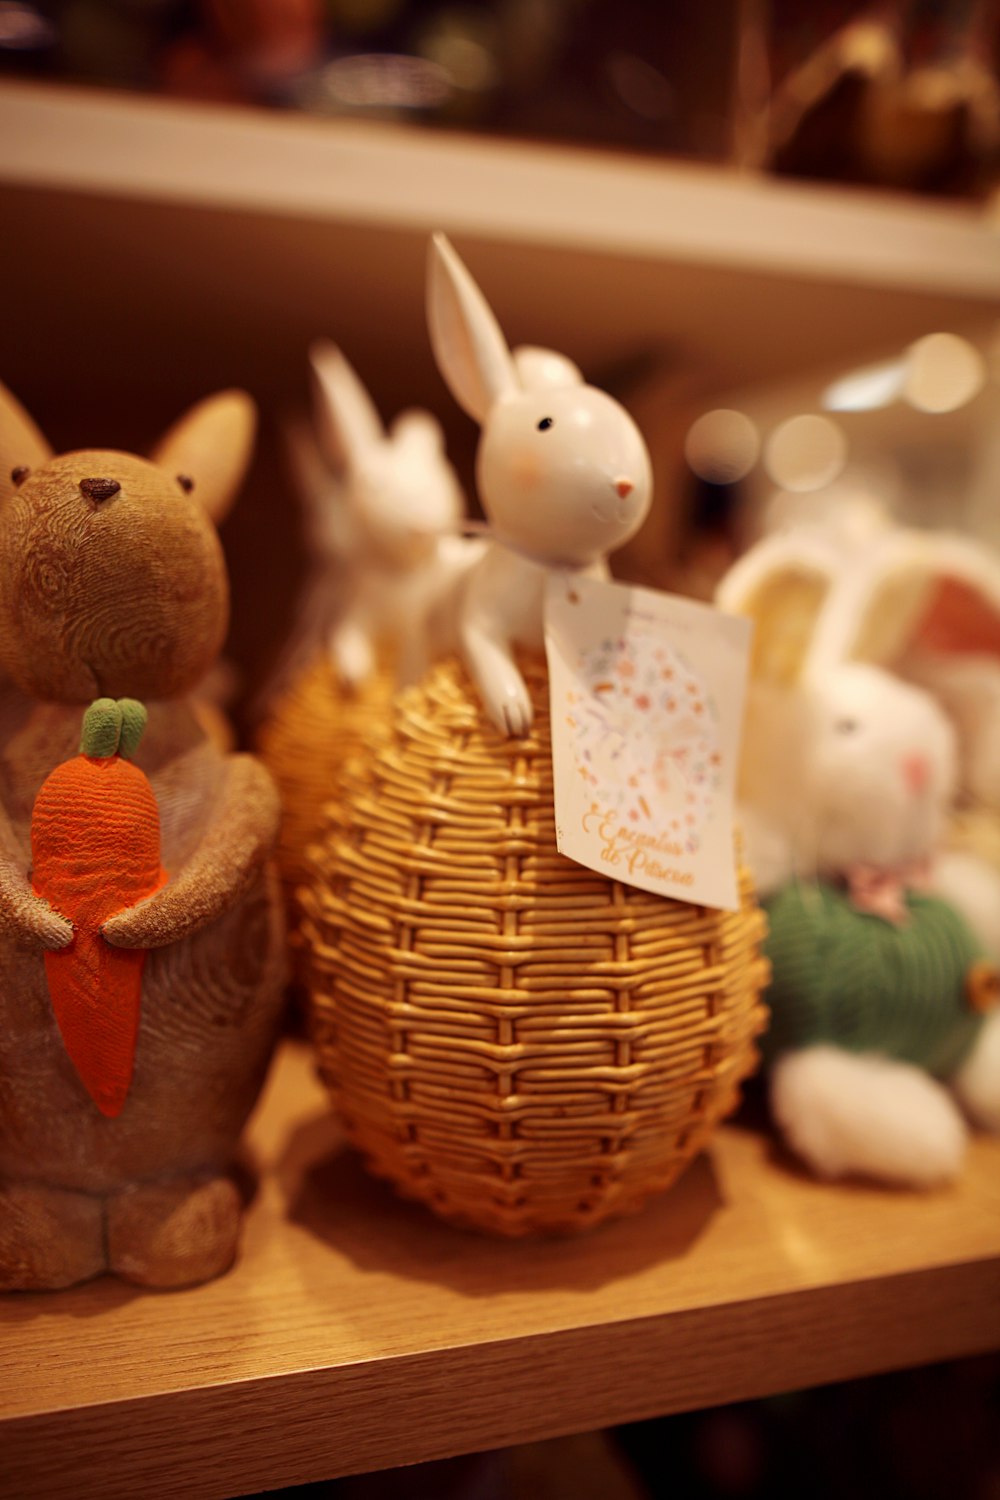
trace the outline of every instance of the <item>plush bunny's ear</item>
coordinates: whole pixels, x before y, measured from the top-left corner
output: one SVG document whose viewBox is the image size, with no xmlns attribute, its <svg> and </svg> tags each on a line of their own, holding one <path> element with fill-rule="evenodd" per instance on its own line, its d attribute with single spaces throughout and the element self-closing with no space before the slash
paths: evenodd
<svg viewBox="0 0 1000 1500">
<path fill-rule="evenodd" d="M 950 717 L 958 734 L 963 797 L 970 803 L 996 809 L 1000 804 L 1000 558 L 985 544 L 954 534 L 898 530 L 875 554 L 864 577 L 856 585 L 861 591 L 860 606 L 854 612 L 854 627 L 845 644 L 850 655 L 886 666 L 932 694 Z"/>
<path fill-rule="evenodd" d="M 833 592 L 837 569 L 830 549 L 817 537 L 791 532 L 768 537 L 751 548 L 725 575 L 718 588 L 715 601 L 721 609 L 751 617 L 755 626 L 751 671 L 752 678 L 785 688 L 794 684 L 813 668 L 818 628 Z"/>
<path fill-rule="evenodd" d="M 437 364 L 454 398 L 470 417 L 482 424 L 492 406 L 504 396 L 520 389 L 514 363 L 499 324 L 481 291 L 445 236 L 436 233 L 431 240 L 428 269 L 427 312 L 431 343 Z"/>
<path fill-rule="evenodd" d="M 229 390 L 204 399 L 189 410 L 173 425 L 155 447 L 151 455 L 152 460 L 166 470 L 198 499 L 214 523 L 220 522 L 232 504 L 247 469 L 252 451 L 256 425 L 256 408 L 250 396 L 240 390 Z"/>
<path fill-rule="evenodd" d="M 52 451 L 41 432 L 23 407 L 9 390 L 0 383 L 0 504 L 12 493 L 28 471 L 45 463 L 52 455 Z"/>
<path fill-rule="evenodd" d="M 534 346 L 520 346 L 513 353 L 513 359 L 519 381 L 524 390 L 538 391 L 584 385 L 583 375 L 574 362 L 557 352 Z"/>
<path fill-rule="evenodd" d="M 311 368 L 315 418 L 321 446 L 327 460 L 338 475 L 345 476 L 354 470 L 367 454 L 384 441 L 385 431 L 380 416 L 365 387 L 347 359 L 335 344 L 326 340 L 313 343 L 309 355 Z"/>
<path fill-rule="evenodd" d="M 863 588 L 865 595 L 845 644 L 847 655 L 891 666 L 918 653 L 957 657 L 971 655 L 1000 657 L 1000 558 L 984 544 L 960 535 L 897 530 L 873 556 Z"/>
</svg>

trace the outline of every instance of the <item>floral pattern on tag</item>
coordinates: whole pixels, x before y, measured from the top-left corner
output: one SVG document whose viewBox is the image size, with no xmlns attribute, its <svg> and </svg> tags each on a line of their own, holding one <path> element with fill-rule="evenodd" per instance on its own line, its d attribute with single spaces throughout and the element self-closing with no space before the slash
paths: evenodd
<svg viewBox="0 0 1000 1500">
<path fill-rule="evenodd" d="M 604 639 L 595 649 L 578 653 L 577 676 L 582 689 L 569 688 L 565 695 L 565 722 L 569 730 L 578 772 L 589 786 L 614 788 L 611 801 L 620 815 L 636 825 L 650 827 L 659 822 L 670 828 L 692 854 L 699 846 L 702 826 L 711 812 L 721 779 L 721 751 L 717 706 L 706 684 L 683 653 L 666 642 L 642 653 L 633 638 Z"/>
<path fill-rule="evenodd" d="M 738 905 L 732 833 L 733 790 L 749 647 L 749 623 L 689 600 L 612 583 L 555 575 L 549 582 L 546 600 L 546 643 L 549 660 L 559 850 L 584 864 L 642 888 L 730 909 Z"/>
</svg>

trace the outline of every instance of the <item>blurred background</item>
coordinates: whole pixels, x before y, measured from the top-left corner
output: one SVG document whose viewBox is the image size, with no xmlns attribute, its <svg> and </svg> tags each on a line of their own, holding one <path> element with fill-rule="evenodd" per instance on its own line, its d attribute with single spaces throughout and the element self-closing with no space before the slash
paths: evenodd
<svg viewBox="0 0 1000 1500">
<path fill-rule="evenodd" d="M 697 6 L 650 5 L 639 0 L 209 0 L 5 0 L 0 6 L 0 57 L 8 73 L 163 92 L 188 99 L 259 103 L 338 117 L 378 117 L 633 149 L 848 181 L 880 183 L 942 193 L 987 193 L 996 174 L 999 127 L 996 69 L 1000 11 L 995 0 L 816 0 L 706 0 Z"/>
</svg>

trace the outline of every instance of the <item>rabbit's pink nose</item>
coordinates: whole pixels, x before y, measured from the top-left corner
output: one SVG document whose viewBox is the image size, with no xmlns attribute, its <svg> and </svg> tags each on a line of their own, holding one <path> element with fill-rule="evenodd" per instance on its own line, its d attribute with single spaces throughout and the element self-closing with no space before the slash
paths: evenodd
<svg viewBox="0 0 1000 1500">
<path fill-rule="evenodd" d="M 905 783 L 910 791 L 915 794 L 921 792 L 927 785 L 930 774 L 930 767 L 928 759 L 924 755 L 917 753 L 912 753 L 902 758 L 901 767 Z"/>
<path fill-rule="evenodd" d="M 613 481 L 614 487 L 618 495 L 621 499 L 625 499 L 631 493 L 634 488 L 633 482 L 629 479 L 625 477 L 619 477 Z"/>
<path fill-rule="evenodd" d="M 79 487 L 82 493 L 89 499 L 96 502 L 101 502 L 110 498 L 121 490 L 120 482 L 110 478 L 85 478 L 79 482 Z"/>
</svg>

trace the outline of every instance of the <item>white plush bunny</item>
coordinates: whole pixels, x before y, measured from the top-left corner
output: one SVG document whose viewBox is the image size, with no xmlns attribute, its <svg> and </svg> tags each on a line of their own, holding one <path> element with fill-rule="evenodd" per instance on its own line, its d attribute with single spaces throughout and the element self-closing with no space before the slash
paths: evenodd
<svg viewBox="0 0 1000 1500">
<path fill-rule="evenodd" d="M 309 540 L 322 561 L 348 564 L 348 605 L 329 632 L 329 647 L 335 671 L 344 686 L 359 686 L 374 673 L 378 643 L 385 642 L 394 654 L 398 681 L 403 685 L 418 680 L 432 660 L 454 648 L 457 601 L 461 578 L 483 552 L 483 543 L 458 536 L 464 510 L 461 489 L 444 451 L 441 429 L 429 412 L 405 411 L 386 429 L 365 387 L 341 351 L 330 342 L 319 342 L 310 350 L 318 451 L 301 429 L 293 433 L 293 455 L 306 502 Z M 329 593 L 329 576 L 322 577 L 314 594 Z"/>
<path fill-rule="evenodd" d="M 864 578 L 864 563 L 830 546 L 828 538 L 790 534 L 767 539 L 735 565 L 719 587 L 719 605 L 753 615 L 758 625 L 749 712 L 751 757 L 743 791 L 750 862 L 770 903 L 772 962 L 771 1098 L 774 1115 L 793 1149 L 821 1176 L 859 1173 L 902 1184 L 927 1186 L 950 1179 L 959 1169 L 967 1136 L 960 1103 L 976 1124 L 1000 1131 L 1000 1014 L 976 1015 L 996 972 L 987 960 L 1000 954 L 1000 877 L 972 856 L 941 852 L 958 775 L 953 725 L 928 693 L 846 653 L 866 618 L 874 633 L 887 602 Z M 883 635 L 898 628 L 898 612 L 877 626 Z M 898 574 L 896 605 L 905 575 Z"/>
<path fill-rule="evenodd" d="M 818 569 L 830 568 L 840 579 L 813 624 L 809 650 L 813 663 L 855 659 L 873 662 L 930 691 L 951 719 L 958 736 L 960 824 L 948 837 L 967 846 L 976 837 L 1000 866 L 1000 558 L 988 544 L 963 535 L 904 528 L 869 502 L 844 502 L 819 518 L 795 520 L 753 548 L 750 562 L 732 573 L 740 589 L 811 589 Z M 787 648 L 797 662 L 801 647 L 785 624 L 782 628 Z M 782 619 L 794 615 L 786 600 L 781 607 Z M 757 694 L 769 675 L 758 676 Z M 771 581 L 771 560 L 780 564 Z"/>
<path fill-rule="evenodd" d="M 460 647 L 489 717 L 500 731 L 513 736 L 527 734 L 533 718 L 530 699 L 514 657 L 514 646 L 543 648 L 543 604 L 546 575 L 555 568 L 606 578 L 606 554 L 633 536 L 645 517 L 651 501 L 651 464 L 641 433 L 624 409 L 606 393 L 585 384 L 575 364 L 549 351 L 525 348 L 512 355 L 486 299 L 445 237 L 436 234 L 430 248 L 428 307 L 430 335 L 437 363 L 456 401 L 483 428 L 476 462 L 479 494 L 491 526 L 490 540 L 465 589 L 459 625 Z"/>
</svg>

